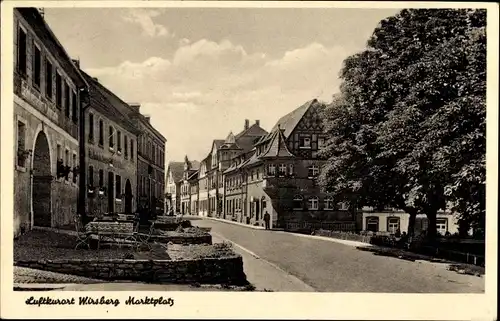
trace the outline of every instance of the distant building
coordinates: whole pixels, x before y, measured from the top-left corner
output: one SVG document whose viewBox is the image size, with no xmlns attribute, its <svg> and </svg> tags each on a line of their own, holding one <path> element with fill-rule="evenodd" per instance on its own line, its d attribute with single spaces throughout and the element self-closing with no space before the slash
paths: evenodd
<svg viewBox="0 0 500 321">
<path fill-rule="evenodd" d="M 132 121 L 139 130 L 138 141 L 138 166 L 137 170 L 138 190 L 138 207 L 141 212 L 150 212 L 160 215 L 164 214 L 165 205 L 164 207 L 165 197 L 164 193 L 165 187 L 165 158 L 166 138 L 153 127 L 150 122 L 150 118 L 139 113 L 140 104 L 135 104 L 130 106 L 136 109 L 136 112 L 130 114 Z"/>
<path fill-rule="evenodd" d="M 191 214 L 195 215 L 191 211 L 192 206 L 191 203 L 191 188 L 192 180 L 194 179 L 196 180 L 198 169 L 198 163 L 189 161 L 188 157 L 186 155 L 184 162 L 183 173 L 183 177 L 181 185 L 180 200 L 180 213 L 183 215 Z"/>
<path fill-rule="evenodd" d="M 166 214 L 176 214 L 180 213 L 180 198 L 181 186 L 183 179 L 184 166 L 184 162 L 170 162 L 167 168 L 166 181 Z"/>
<path fill-rule="evenodd" d="M 85 213 L 92 217 L 104 213 L 113 212 L 130 214 L 135 213 L 136 207 L 137 175 L 137 162 L 136 145 L 139 132 L 126 116 L 120 112 L 120 108 L 127 108 L 127 104 L 102 85 L 94 78 L 81 71 L 89 85 L 90 105 L 84 110 L 85 138 L 83 142 L 85 149 L 85 157 L 84 162 L 86 171 L 85 184 L 81 187 L 85 190 L 83 194 L 85 201 Z"/>
<path fill-rule="evenodd" d="M 209 178 L 208 171 L 211 167 L 211 162 L 212 158 L 211 153 L 200 162 L 200 168 L 198 174 L 198 216 L 208 216 L 209 210 L 209 199 L 208 195 L 209 189 Z"/>
<path fill-rule="evenodd" d="M 409 214 L 401 210 L 389 208 L 382 210 L 378 210 L 368 207 L 364 207 L 362 210 L 362 217 L 361 230 L 382 233 L 394 233 L 398 230 L 401 232 L 408 232 Z M 458 233 L 458 225 L 457 218 L 449 211 L 438 211 L 436 221 L 437 232 L 444 236 L 447 232 L 451 234 Z M 415 231 L 418 235 L 422 231 L 427 230 L 429 222 L 425 214 L 419 214 L 416 216 Z"/>
<path fill-rule="evenodd" d="M 325 160 L 318 158 L 318 151 L 325 143 L 321 115 L 324 105 L 315 99 L 303 105 L 280 119 L 269 133 L 261 137 L 254 145 L 251 153 L 234 159 L 231 167 L 226 170 L 227 211 L 226 218 L 249 224 L 263 226 L 263 217 L 266 212 L 270 214 L 272 222 L 271 227 L 286 227 L 287 223 L 315 220 L 354 221 L 354 215 L 341 204 L 334 204 L 332 198 L 322 191 L 317 182 L 319 171 Z"/>
<path fill-rule="evenodd" d="M 87 90 L 87 85 L 79 71 L 36 8 L 14 8 L 14 18 L 14 121 L 15 143 L 13 147 L 15 156 L 14 189 L 14 237 L 35 226 L 56 227 L 71 224 L 77 209 L 79 174 L 78 148 L 81 99 Z"/>
</svg>

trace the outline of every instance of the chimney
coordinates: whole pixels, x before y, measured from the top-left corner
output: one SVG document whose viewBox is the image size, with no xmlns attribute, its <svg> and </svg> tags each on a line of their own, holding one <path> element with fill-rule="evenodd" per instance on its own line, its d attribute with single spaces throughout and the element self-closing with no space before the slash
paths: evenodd
<svg viewBox="0 0 500 321">
<path fill-rule="evenodd" d="M 138 112 L 139 110 L 141 105 L 138 103 L 129 103 L 129 106 L 133 108 L 137 109 Z"/>
<path fill-rule="evenodd" d="M 258 126 L 260 126 L 260 120 L 255 120 L 255 124 Z"/>
<path fill-rule="evenodd" d="M 151 117 L 149 116 L 144 116 L 147 122 L 150 123 L 150 121 Z"/>
<path fill-rule="evenodd" d="M 80 61 L 77 59 L 72 59 L 73 64 L 78 68 L 80 68 Z"/>
<path fill-rule="evenodd" d="M 244 130 L 247 130 L 249 127 L 249 120 L 247 119 L 245 119 L 245 123 Z"/>
<path fill-rule="evenodd" d="M 94 77 L 92 79 L 96 82 L 98 82 L 98 78 Z"/>
</svg>

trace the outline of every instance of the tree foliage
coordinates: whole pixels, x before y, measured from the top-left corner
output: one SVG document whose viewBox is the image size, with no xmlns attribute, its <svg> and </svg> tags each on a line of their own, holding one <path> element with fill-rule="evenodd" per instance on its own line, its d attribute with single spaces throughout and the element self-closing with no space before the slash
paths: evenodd
<svg viewBox="0 0 500 321">
<path fill-rule="evenodd" d="M 484 224 L 485 201 L 486 53 L 486 14 L 484 10 L 428 9 L 405 10 L 380 22 L 367 43 L 367 49 L 346 59 L 340 74 L 342 80 L 341 91 L 325 112 L 325 126 L 329 139 L 322 153 L 329 160 L 323 169 L 320 179 L 322 186 L 338 198 L 361 205 L 398 207 L 410 213 L 412 225 L 416 213 L 425 213 L 429 219 L 429 235 L 435 235 L 436 212 L 448 204 L 460 215 L 460 219 L 468 224 Z"/>
</svg>

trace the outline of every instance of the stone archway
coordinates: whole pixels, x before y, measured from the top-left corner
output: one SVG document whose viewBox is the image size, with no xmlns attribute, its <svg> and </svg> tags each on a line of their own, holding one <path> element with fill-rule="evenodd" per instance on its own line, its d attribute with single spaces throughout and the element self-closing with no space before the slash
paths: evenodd
<svg viewBox="0 0 500 321">
<path fill-rule="evenodd" d="M 130 214 L 132 213 L 132 199 L 133 197 L 131 184 L 129 180 L 127 179 L 125 187 L 125 213 Z"/>
<path fill-rule="evenodd" d="M 51 174 L 51 164 L 49 143 L 46 134 L 42 131 L 40 131 L 36 139 L 33 155 L 33 166 L 32 197 L 33 219 L 34 226 L 51 227 L 52 215 L 52 206 L 51 202 L 52 182 L 53 178 Z"/>
</svg>

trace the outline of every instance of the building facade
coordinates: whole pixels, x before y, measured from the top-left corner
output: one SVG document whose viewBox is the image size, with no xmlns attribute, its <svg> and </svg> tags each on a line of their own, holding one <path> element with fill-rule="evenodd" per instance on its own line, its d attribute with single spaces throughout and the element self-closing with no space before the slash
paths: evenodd
<svg viewBox="0 0 500 321">
<path fill-rule="evenodd" d="M 267 213 L 271 216 L 271 226 L 283 228 L 289 223 L 316 220 L 345 221 L 354 221 L 354 214 L 340 204 L 334 204 L 333 199 L 322 191 L 317 181 L 320 169 L 325 161 L 318 157 L 318 152 L 324 144 L 325 138 L 323 132 L 321 113 L 325 105 L 313 99 L 280 119 L 268 134 L 262 136 L 253 146 L 252 151 L 245 156 L 234 159 L 233 164 L 226 172 L 228 188 L 233 198 L 237 199 L 231 205 L 231 197 L 227 205 L 231 212 L 230 219 L 248 224 L 264 226 L 263 216 Z"/>
<path fill-rule="evenodd" d="M 192 190 L 191 186 L 193 183 L 193 181 L 197 181 L 198 167 L 198 162 L 194 161 L 194 162 L 189 161 L 188 157 L 186 155 L 183 165 L 183 177 L 182 181 L 180 185 L 181 190 L 180 195 L 180 213 L 183 215 L 193 215 L 196 213 L 192 212 L 192 200 L 191 196 Z M 197 201 L 197 199 L 193 199 L 193 201 Z"/>
<path fill-rule="evenodd" d="M 209 199 L 208 195 L 209 189 L 209 180 L 208 171 L 211 167 L 211 162 L 212 158 L 210 154 L 200 162 L 200 167 L 198 175 L 198 215 L 201 216 L 207 217 L 209 213 Z"/>
<path fill-rule="evenodd" d="M 86 170 L 85 185 L 85 212 L 88 216 L 92 217 L 106 213 L 123 213 L 130 214 L 135 213 L 136 207 L 137 175 L 137 157 L 136 148 L 138 131 L 132 123 L 122 114 L 116 105 L 126 104 L 94 78 L 81 71 L 89 85 L 89 105 L 84 111 L 84 132 L 85 138 L 84 143 L 85 157 L 83 161 Z"/>
<path fill-rule="evenodd" d="M 137 179 L 138 183 L 137 194 L 139 196 L 138 203 L 138 208 L 140 212 L 148 212 L 154 215 L 164 215 L 165 207 L 164 203 L 165 201 L 165 158 L 166 138 L 153 127 L 150 122 L 150 117 L 142 115 L 139 111 L 140 105 L 136 104 L 130 106 L 136 109 L 136 112 L 130 114 L 132 120 L 139 131 L 138 140 Z"/>
<path fill-rule="evenodd" d="M 183 162 L 170 162 L 167 168 L 166 179 L 166 214 L 170 215 L 180 214 L 180 200 L 181 184 L 183 180 L 184 164 Z"/>
<path fill-rule="evenodd" d="M 80 109 L 80 98 L 87 89 L 85 81 L 77 68 L 55 36 L 36 8 L 14 8 L 14 15 L 14 127 L 15 135 L 14 153 L 15 157 L 14 192 L 14 236 L 18 235 L 34 226 L 56 227 L 71 224 L 77 209 L 79 172 L 78 149 Z"/>
</svg>

